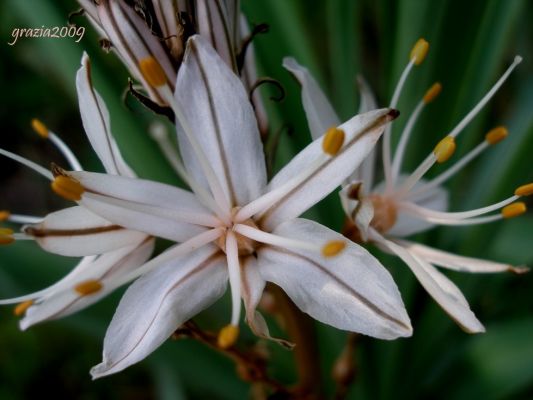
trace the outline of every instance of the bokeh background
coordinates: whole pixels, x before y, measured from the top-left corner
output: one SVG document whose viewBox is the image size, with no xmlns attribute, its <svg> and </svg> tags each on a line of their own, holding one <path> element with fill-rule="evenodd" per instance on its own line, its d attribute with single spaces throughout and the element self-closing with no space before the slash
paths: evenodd
<svg viewBox="0 0 533 400">
<path fill-rule="evenodd" d="M 282 103 L 267 100 L 277 92 L 272 88 L 262 88 L 271 120 L 271 135 L 281 132 L 273 169 L 279 168 L 310 140 L 297 85 L 280 66 L 282 57 L 290 54 L 313 72 L 343 118 L 355 114 L 359 100 L 355 85 L 355 74 L 361 74 L 370 82 L 381 105 L 387 105 L 414 41 L 424 36 L 432 45 L 427 60 L 411 75 L 399 105 L 403 115 L 395 124 L 397 132 L 421 96 L 435 80 L 444 86 L 441 96 L 427 108 L 413 135 L 406 158 L 406 168 L 414 168 L 441 137 L 460 120 L 496 80 L 517 53 L 525 59 L 500 92 L 459 138 L 456 159 L 477 144 L 492 126 L 506 124 L 511 137 L 483 155 L 447 185 L 451 192 L 453 210 L 463 210 L 488 204 L 508 196 L 518 185 L 533 180 L 533 27 L 533 2 L 526 0 L 268 0 L 262 1 L 242 0 L 242 6 L 251 23 L 267 23 L 271 30 L 255 39 L 261 74 L 279 80 L 287 92 Z M 381 258 L 397 280 L 415 329 L 413 337 L 390 343 L 362 337 L 356 346 L 357 377 L 348 397 L 360 399 L 417 398 L 533 398 L 533 275 L 475 275 L 447 273 L 464 292 L 475 312 L 488 329 L 484 335 L 471 336 L 461 331 L 426 294 L 404 264 L 392 258 Z M 97 34 L 82 16 L 73 21 L 88 28 L 83 40 L 22 38 L 13 46 L 8 46 L 13 28 L 67 25 L 67 14 L 79 8 L 74 0 L 5 0 L 0 3 L 0 146 L 47 166 L 52 161 L 64 166 L 62 156 L 30 130 L 30 118 L 39 117 L 71 146 L 87 170 L 102 170 L 84 135 L 78 111 L 74 78 L 84 49 L 92 58 L 96 85 L 111 110 L 113 130 L 125 157 L 140 176 L 174 184 L 178 182 L 148 135 L 147 126 L 154 116 L 129 98 L 123 100 L 128 73 L 114 55 L 99 49 Z M 146 360 L 117 375 L 92 382 L 87 370 L 99 362 L 104 332 L 120 296 L 119 292 L 78 315 L 40 325 L 21 333 L 10 307 L 0 307 L 0 399 L 21 399 L 40 397 L 79 399 L 239 399 L 248 397 L 250 387 L 238 379 L 230 360 L 192 340 L 169 341 Z M 519 218 L 480 227 L 436 229 L 417 238 L 446 250 L 521 265 L 533 265 L 533 213 Z M 48 254 L 29 241 L 0 248 L 0 297 L 5 298 L 44 288 L 66 273 L 77 260 Z M 39 216 L 68 205 L 50 192 L 47 183 L 34 173 L 6 159 L 0 159 L 0 208 Z M 335 391 L 330 376 L 332 363 L 345 344 L 347 333 L 316 323 L 326 394 Z M 336 229 L 341 229 L 343 218 L 336 193 L 311 211 L 311 216 Z M 295 372 L 289 353 L 268 344 L 272 357 L 271 373 L 284 382 L 295 382 Z M 197 321 L 214 326 L 226 324 L 229 307 L 226 298 L 204 313 Z M 246 330 L 242 340 L 254 340 Z"/>
</svg>

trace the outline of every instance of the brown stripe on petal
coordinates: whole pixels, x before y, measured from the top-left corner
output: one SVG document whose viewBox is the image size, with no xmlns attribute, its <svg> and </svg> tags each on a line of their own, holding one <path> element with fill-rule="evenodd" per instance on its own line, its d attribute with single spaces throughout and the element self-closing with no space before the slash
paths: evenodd
<svg viewBox="0 0 533 400">
<path fill-rule="evenodd" d="M 35 237 L 42 237 L 75 236 L 80 236 L 96 234 L 103 233 L 125 229 L 118 225 L 108 225 L 108 226 L 88 228 L 82 229 L 43 229 L 30 226 L 25 228 L 24 231 L 25 234 Z"/>
<path fill-rule="evenodd" d="M 334 281 L 353 296 L 361 303 L 373 312 L 381 317 L 402 327 L 407 330 L 411 330 L 411 327 L 407 325 L 403 322 L 385 312 L 359 292 L 349 286 L 326 267 L 311 259 L 303 255 L 299 254 L 287 249 L 275 248 L 270 247 L 269 250 L 298 258 L 311 264 Z"/>
<path fill-rule="evenodd" d="M 88 83 L 90 91 L 90 95 L 93 102 L 97 109 L 99 118 L 103 127 L 105 131 L 104 134 L 106 141 L 107 149 L 109 150 L 109 154 L 116 171 L 119 172 L 120 170 L 113 149 L 111 134 L 109 131 L 109 126 L 107 126 L 103 111 L 96 95 L 92 81 L 91 70 L 91 65 L 88 57 L 85 65 L 86 69 L 86 76 Z"/>
<path fill-rule="evenodd" d="M 129 356 L 138 346 L 151 328 L 155 321 L 166 298 L 170 293 L 197 273 L 211 266 L 215 262 L 221 258 L 224 258 L 222 252 L 218 249 L 212 253 L 203 261 L 195 268 L 183 277 L 170 288 L 168 290 L 162 298 L 158 308 L 155 313 L 152 319 L 145 330 L 137 341 L 127 353 L 122 357 L 110 365 L 106 366 L 108 370 L 113 368 L 119 363 Z"/>
<path fill-rule="evenodd" d="M 218 147 L 220 150 L 220 156 L 222 163 L 224 176 L 225 176 L 230 196 L 230 201 L 233 206 L 237 205 L 235 192 L 229 168 L 229 165 L 222 138 L 221 130 L 212 93 L 211 87 L 209 86 L 208 75 L 201 64 L 199 54 L 194 41 L 189 41 L 189 47 L 194 55 L 196 60 L 195 61 L 198 67 L 207 95 L 209 103 L 209 110 L 213 118 L 213 122 L 215 130 L 215 137 L 217 141 Z"/>
</svg>

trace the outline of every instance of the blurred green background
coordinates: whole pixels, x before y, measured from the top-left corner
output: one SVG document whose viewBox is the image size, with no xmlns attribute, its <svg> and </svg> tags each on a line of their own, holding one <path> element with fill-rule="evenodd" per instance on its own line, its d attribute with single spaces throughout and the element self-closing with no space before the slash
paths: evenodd
<svg viewBox="0 0 533 400">
<path fill-rule="evenodd" d="M 426 110 L 415 131 L 405 160 L 408 168 L 416 166 L 440 138 L 461 119 L 496 80 L 517 53 L 525 59 L 499 93 L 459 138 L 456 158 L 476 145 L 493 125 L 506 124 L 511 137 L 482 156 L 449 183 L 454 211 L 478 207 L 506 197 L 520 184 L 533 180 L 531 153 L 533 149 L 533 2 L 526 0 L 321 0 L 242 0 L 243 8 L 251 23 L 269 23 L 270 31 L 255 40 L 261 74 L 280 80 L 287 92 L 282 103 L 267 101 L 272 134 L 283 129 L 275 163 L 277 169 L 308 143 L 309 135 L 300 102 L 299 87 L 280 66 L 282 57 L 290 54 L 313 72 L 343 118 L 349 118 L 358 108 L 355 74 L 363 74 L 372 86 L 381 105 L 387 104 L 414 42 L 423 36 L 431 43 L 428 59 L 411 75 L 398 107 L 404 115 L 394 124 L 397 132 L 425 90 L 437 79 L 444 85 L 443 94 Z M 478 318 L 487 325 L 487 334 L 471 336 L 462 332 L 428 296 L 405 266 L 394 258 L 382 258 L 397 281 L 414 325 L 414 337 L 389 343 L 362 337 L 356 349 L 358 372 L 348 398 L 367 399 L 410 398 L 533 398 L 533 276 L 448 274 L 464 292 Z M 84 49 L 92 58 L 96 85 L 111 110 L 113 130 L 125 157 L 140 176 L 170 183 L 178 182 L 146 132 L 153 115 L 128 99 L 129 110 L 122 100 L 128 74 L 115 56 L 99 49 L 97 35 L 83 16 L 74 21 L 88 28 L 83 40 L 22 38 L 13 46 L 8 46 L 13 28 L 66 25 L 68 13 L 79 8 L 74 0 L 7 0 L 0 2 L 0 113 L 1 129 L 0 146 L 47 166 L 52 161 L 65 164 L 60 155 L 31 131 L 29 121 L 36 116 L 64 138 L 88 170 L 102 170 L 84 135 L 77 107 L 74 78 Z M 121 293 L 117 293 L 78 315 L 40 325 L 21 334 L 10 307 L 0 307 L 0 399 L 23 399 L 37 396 L 78 399 L 175 399 L 190 398 L 235 399 L 248 398 L 249 385 L 239 380 L 229 359 L 191 340 L 169 341 L 146 360 L 115 376 L 92 382 L 87 370 L 99 361 L 104 333 Z M 475 228 L 439 228 L 419 237 L 426 243 L 451 251 L 521 265 L 533 265 L 533 213 L 519 218 Z M 75 264 L 76 260 L 47 254 L 32 243 L 18 243 L 0 248 L 0 294 L 2 298 L 23 294 L 49 285 Z M 46 182 L 34 173 L 7 160 L 0 159 L 1 208 L 37 216 L 67 205 L 50 193 Z M 346 342 L 346 333 L 316 323 L 327 395 L 335 391 L 330 376 L 331 364 Z M 343 218 L 335 193 L 310 212 L 313 217 L 338 230 Z M 290 353 L 269 345 L 272 356 L 271 374 L 288 383 L 295 379 Z M 203 314 L 200 321 L 224 325 L 229 308 L 225 299 Z M 265 100 L 276 91 L 264 88 Z M 250 332 L 245 332 L 243 340 L 251 340 Z"/>
</svg>

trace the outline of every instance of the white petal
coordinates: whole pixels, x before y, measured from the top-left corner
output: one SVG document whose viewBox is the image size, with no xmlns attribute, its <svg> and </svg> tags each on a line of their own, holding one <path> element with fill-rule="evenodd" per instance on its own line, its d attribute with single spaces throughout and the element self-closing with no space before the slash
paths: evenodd
<svg viewBox="0 0 533 400">
<path fill-rule="evenodd" d="M 124 62 L 136 79 L 143 83 L 145 88 L 153 98 L 158 99 L 157 93 L 145 80 L 139 68 L 139 61 L 149 56 L 153 56 L 160 64 L 165 73 L 168 82 L 173 88 L 176 73 L 169 56 L 165 51 L 160 40 L 150 29 L 146 21 L 141 18 L 131 6 L 122 1 L 106 1 L 97 2 L 98 16 L 101 24 L 112 44 L 112 48 Z"/>
<path fill-rule="evenodd" d="M 38 244 L 47 251 L 62 255 L 79 257 L 100 254 L 141 242 L 146 234 L 125 229 L 106 220 L 84 208 L 79 206 L 65 209 L 47 215 L 41 223 L 24 227 L 24 231 L 29 235 L 34 237 Z"/>
<path fill-rule="evenodd" d="M 280 225 L 273 233 L 284 237 L 293 238 L 316 244 L 318 249 L 331 240 L 346 240 L 346 248 L 336 257 L 324 258 L 320 253 L 302 250 L 291 250 L 266 246 L 259 251 L 259 269 L 263 278 L 276 284 L 284 290 L 300 309 L 320 321 L 341 329 L 357 332 L 383 339 L 394 339 L 401 336 L 411 336 L 412 329 L 399 292 L 390 274 L 374 257 L 363 248 L 348 240 L 336 232 L 309 220 L 297 219 Z"/>
<path fill-rule="evenodd" d="M 92 84 L 90 72 L 91 71 L 89 58 L 85 52 L 82 57 L 81 67 L 78 71 L 76 77 L 76 83 L 78 95 L 79 106 L 83 125 L 89 140 L 94 150 L 103 164 L 106 171 L 111 174 L 117 174 L 127 176 L 135 176 L 134 172 L 130 168 L 123 159 L 110 130 L 110 118 L 108 110 L 102 98 L 94 88 Z"/>
<path fill-rule="evenodd" d="M 322 136 L 327 130 L 333 126 L 338 126 L 341 122 L 327 98 L 316 81 L 306 68 L 297 63 L 295 59 L 291 57 L 285 57 L 283 60 L 283 67 L 290 71 L 302 86 L 301 90 L 302 102 L 307 118 L 311 134 L 313 140 Z"/>
<path fill-rule="evenodd" d="M 377 102 L 374 94 L 371 89 L 370 85 L 367 82 L 362 76 L 357 76 L 357 83 L 360 94 L 360 104 L 358 114 L 361 114 L 378 108 Z"/>
<path fill-rule="evenodd" d="M 368 189 L 374 186 L 374 174 L 376 162 L 376 154 L 377 150 L 375 147 L 364 160 L 361 164 L 359 168 L 355 171 L 350 180 L 362 180 L 362 181 Z M 378 108 L 376 99 L 368 83 L 359 75 L 357 81 L 360 94 L 360 105 L 358 114 L 370 111 Z"/>
<path fill-rule="evenodd" d="M 207 228 L 182 221 L 187 215 L 186 211 L 181 212 L 154 207 L 93 194 L 85 194 L 80 202 L 81 205 L 121 226 L 134 230 L 143 232 L 150 235 L 178 242 L 182 242 L 206 230 Z"/>
<path fill-rule="evenodd" d="M 253 331 L 254 330 L 253 323 L 257 306 L 262 296 L 266 283 L 265 281 L 259 273 L 256 259 L 252 256 L 245 258 L 241 258 L 241 281 L 242 279 L 241 287 L 242 297 L 245 305 L 247 322 L 251 325 Z"/>
<path fill-rule="evenodd" d="M 68 172 L 71 176 L 80 182 L 87 192 L 140 204 L 141 205 L 151 206 L 167 210 L 177 211 L 186 214 L 201 216 L 208 218 L 212 221 L 215 221 L 210 211 L 199 203 L 198 199 L 192 192 L 154 181 L 81 171 L 79 172 Z"/>
<path fill-rule="evenodd" d="M 146 357 L 158 347 L 183 323 L 210 305 L 223 295 L 227 285 L 227 271 L 225 259 L 219 249 L 214 246 L 206 246 L 182 258 L 178 258 L 154 270 L 133 283 L 125 293 L 116 311 L 105 337 L 102 363 L 92 368 L 91 373 L 94 378 L 118 372 Z"/>
<path fill-rule="evenodd" d="M 418 257 L 423 259 L 427 262 L 442 267 L 461 272 L 478 273 L 510 272 L 521 273 L 528 271 L 527 267 L 516 267 L 509 264 L 499 263 L 487 260 L 480 259 L 461 256 L 419 244 L 402 240 L 398 242 L 410 252 Z"/>
<path fill-rule="evenodd" d="M 470 333 L 477 333 L 486 331 L 483 326 L 470 309 L 466 300 L 458 288 L 447 278 L 430 264 L 412 254 L 400 245 L 382 238 L 377 238 L 377 241 L 387 249 L 394 253 L 406 263 L 426 290 L 453 320 L 460 325 L 463 330 Z"/>
<path fill-rule="evenodd" d="M 383 132 L 386 122 L 390 121 L 389 113 L 391 109 L 381 109 L 354 117 L 340 126 L 345 133 L 345 143 L 336 156 L 329 158 L 323 163 L 322 167 L 305 180 L 267 211 L 263 217 L 266 229 L 272 229 L 278 224 L 289 219 L 295 218 L 322 199 L 342 183 L 369 153 Z M 318 158 L 323 156 L 322 143 L 322 137 L 314 141 L 303 150 L 271 180 L 267 188 L 268 191 L 278 188 L 302 172 L 310 168 Z"/>
<path fill-rule="evenodd" d="M 264 318 L 257 310 L 257 306 L 262 296 L 266 283 L 259 271 L 258 262 L 254 256 L 250 256 L 241 260 L 241 278 L 242 280 L 241 291 L 246 311 L 246 320 L 253 333 L 258 336 L 265 339 L 274 341 L 285 347 L 290 348 L 294 347 L 294 344 L 282 339 L 275 338 L 271 336 L 268 327 Z"/>
<path fill-rule="evenodd" d="M 113 279 L 138 268 L 150 257 L 154 247 L 154 239 L 146 239 L 138 245 L 114 251 L 101 256 L 88 263 L 81 263 L 70 273 L 56 284 L 49 288 L 48 292 L 27 310 L 25 317 L 20 322 L 20 327 L 24 330 L 45 320 L 56 319 L 72 314 L 93 304 L 109 294 L 117 287 L 112 284 Z M 98 280 L 104 285 L 98 293 L 86 296 L 81 296 L 73 289 L 76 285 L 89 280 Z"/>
<path fill-rule="evenodd" d="M 182 210 L 186 210 L 192 213 L 208 212 L 206 208 L 201 205 L 195 195 L 188 191 L 169 185 L 149 180 L 132 178 L 96 173 L 82 171 L 68 172 L 68 174 L 80 182 L 87 192 L 88 191 L 102 195 L 147 205 L 169 209 Z"/>
<path fill-rule="evenodd" d="M 182 108 L 186 119 L 215 173 L 234 206 L 243 205 L 259 196 L 266 183 L 266 172 L 261 140 L 253 110 L 241 81 L 224 63 L 211 46 L 201 37 L 195 36 L 189 39 L 185 57 L 178 74 L 175 96 Z M 178 135 L 181 153 L 188 171 L 196 181 L 201 182 L 207 189 L 207 184 L 198 160 L 188 140 L 179 128 Z"/>
<path fill-rule="evenodd" d="M 355 181 L 345 185 L 339 194 L 344 211 L 347 216 L 355 225 L 358 229 L 362 239 L 366 242 L 368 238 L 368 230 L 371 222 L 374 216 L 374 209 L 372 201 L 365 196 L 364 184 L 360 180 L 359 182 Z M 353 190 L 357 190 L 357 199 L 352 198 L 354 195 Z"/>
<path fill-rule="evenodd" d="M 228 24 L 228 18 L 227 11 L 220 1 L 201 1 L 195 3 L 197 20 L 197 33 L 204 38 L 210 38 L 210 44 L 216 51 L 229 68 L 236 70 L 234 49 L 231 34 L 231 28 Z"/>
<path fill-rule="evenodd" d="M 50 295 L 65 287 L 65 282 L 71 281 L 77 276 L 81 276 L 88 269 L 90 269 L 97 256 L 87 256 L 82 258 L 78 264 L 65 276 L 59 281 L 44 289 L 25 295 L 7 299 L 0 300 L 0 305 L 14 304 L 30 300 L 34 300 L 41 297 L 45 297 Z M 115 252 L 109 252 L 104 255 L 112 254 Z"/>
</svg>

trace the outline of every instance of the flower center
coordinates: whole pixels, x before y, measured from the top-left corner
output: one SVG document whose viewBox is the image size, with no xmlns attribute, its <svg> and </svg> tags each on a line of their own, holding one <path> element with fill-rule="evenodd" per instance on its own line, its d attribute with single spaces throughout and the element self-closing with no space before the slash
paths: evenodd
<svg viewBox="0 0 533 400">
<path fill-rule="evenodd" d="M 242 235 L 234 231 L 235 236 L 237 240 L 238 252 L 239 256 L 245 256 L 253 254 L 258 246 L 258 242 L 248 237 Z M 226 253 L 226 238 L 228 230 L 233 230 L 233 224 L 237 222 L 232 221 L 232 225 L 227 227 L 225 233 L 218 238 L 215 243 Z M 250 218 L 244 221 L 238 222 L 238 224 L 242 225 L 246 225 L 256 229 L 259 229 L 256 223 Z M 240 208 L 241 207 L 235 207 L 232 211 L 232 220 Z"/>
<path fill-rule="evenodd" d="M 373 194 L 368 197 L 372 202 L 374 209 L 374 216 L 370 224 L 370 225 L 380 233 L 385 233 L 389 230 L 395 225 L 397 218 L 397 207 L 393 199 L 383 196 Z"/>
</svg>

